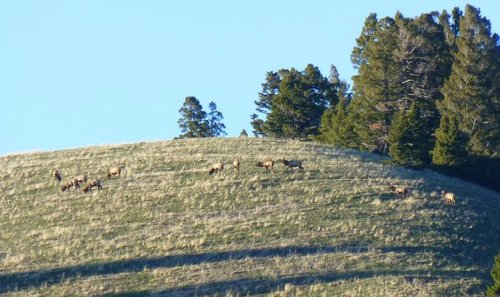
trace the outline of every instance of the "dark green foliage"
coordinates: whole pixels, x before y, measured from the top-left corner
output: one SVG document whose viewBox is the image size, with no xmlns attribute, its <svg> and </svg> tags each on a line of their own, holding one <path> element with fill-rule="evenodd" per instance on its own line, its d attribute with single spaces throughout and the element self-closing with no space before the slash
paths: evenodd
<svg viewBox="0 0 500 297">
<path fill-rule="evenodd" d="M 491 35 L 491 26 L 488 20 L 480 16 L 479 10 L 467 4 L 464 15 L 460 18 L 459 27 L 460 31 L 456 41 L 456 50 L 451 75 L 442 88 L 444 99 L 439 105 L 440 114 L 454 113 L 458 116 L 460 130 L 468 136 L 467 150 L 471 156 L 494 156 L 498 151 L 499 147 L 500 125 L 499 115 L 500 108 L 497 100 L 498 96 L 498 35 Z"/>
<path fill-rule="evenodd" d="M 225 135 L 225 125 L 221 122 L 223 118 L 222 113 L 216 110 L 216 105 L 213 101 L 209 103 L 210 113 L 207 115 L 199 101 L 193 96 L 188 96 L 179 110 L 181 116 L 178 123 L 182 133 L 178 138 L 190 138 L 211 137 L 215 137 Z"/>
<path fill-rule="evenodd" d="M 399 78 L 400 82 L 400 100 L 395 104 L 399 109 L 406 109 L 413 102 L 418 103 L 420 126 L 423 134 L 420 141 L 425 146 L 421 149 L 430 152 L 434 145 L 433 133 L 439 125 L 439 114 L 436 105 L 436 101 L 442 99 L 440 91 L 445 80 L 449 75 L 451 67 L 452 56 L 445 37 L 443 26 L 436 22 L 439 15 L 434 13 L 423 14 L 415 19 L 405 19 L 401 16 L 396 19 L 399 31 L 399 38 L 398 47 L 395 52 L 395 57 L 400 64 Z M 420 161 L 426 163 L 430 161 L 427 155 Z"/>
<path fill-rule="evenodd" d="M 343 95 L 335 107 L 331 107 L 322 115 L 321 129 L 321 133 L 318 138 L 321 142 L 338 145 L 339 146 L 353 148 L 358 146 L 357 142 L 357 135 L 354 133 L 352 125 L 347 117 L 348 111 L 347 100 Z"/>
<path fill-rule="evenodd" d="M 255 135 L 289 138 L 305 138 L 319 134 L 319 129 L 321 116 L 328 106 L 337 102 L 337 96 L 335 86 L 322 76 L 318 68 L 312 65 L 308 65 L 305 70 L 301 72 L 293 68 L 289 70 L 283 69 L 277 72 L 268 72 L 266 79 L 266 83 L 263 84 L 263 90 L 259 95 L 259 100 L 255 102 L 257 106 L 257 111 L 266 115 L 265 120 L 259 119 L 256 114 L 252 115 L 252 125 Z"/>
<path fill-rule="evenodd" d="M 394 162 L 401 165 L 412 167 L 421 167 L 427 159 L 428 153 L 425 137 L 426 137 L 426 132 L 423 128 L 423 123 L 420 110 L 414 101 L 408 111 L 402 110 L 396 114 L 391 126 L 389 138 L 389 154 L 393 159 Z"/>
<path fill-rule="evenodd" d="M 178 138 L 189 138 L 206 137 L 208 133 L 209 129 L 206 120 L 206 113 L 203 109 L 199 101 L 193 96 L 187 96 L 182 106 L 179 110 L 181 116 L 178 122 L 180 128 L 182 133 Z"/>
<path fill-rule="evenodd" d="M 222 113 L 217 110 L 217 106 L 216 105 L 213 101 L 209 103 L 209 111 L 207 121 L 208 129 L 209 127 L 208 137 L 214 137 L 223 136 L 227 135 L 225 131 L 226 126 L 222 123 L 223 117 Z"/>
<path fill-rule="evenodd" d="M 399 97 L 399 85 L 398 75 L 400 67 L 394 57 L 394 53 L 397 47 L 398 31 L 394 18 L 384 18 L 378 21 L 375 14 L 371 14 L 365 22 L 365 26 L 362 30 L 361 36 L 357 40 L 357 45 L 353 50 L 351 58 L 358 71 L 357 75 L 353 76 L 353 86 L 354 96 L 350 108 L 349 121 L 353 124 L 353 128 L 359 139 L 360 149 L 381 153 L 387 153 L 387 140 L 390 123 L 396 110 L 396 104 Z"/>
<path fill-rule="evenodd" d="M 245 129 L 241 129 L 243 130 L 241 131 L 239 137 L 248 137 L 248 134 L 246 130 Z"/>
<path fill-rule="evenodd" d="M 454 167 L 464 165 L 467 155 L 465 148 L 466 140 L 466 136 L 460 131 L 459 126 L 458 117 L 453 114 L 444 114 L 441 119 L 440 125 L 435 134 L 436 142 L 432 155 L 432 163 L 439 166 L 447 166 Z"/>
<path fill-rule="evenodd" d="M 493 280 L 493 285 L 489 286 L 486 292 L 486 296 L 491 297 L 496 297 L 500 296 L 500 254 L 498 254 L 495 258 L 495 262 L 491 272 L 491 276 Z"/>
</svg>

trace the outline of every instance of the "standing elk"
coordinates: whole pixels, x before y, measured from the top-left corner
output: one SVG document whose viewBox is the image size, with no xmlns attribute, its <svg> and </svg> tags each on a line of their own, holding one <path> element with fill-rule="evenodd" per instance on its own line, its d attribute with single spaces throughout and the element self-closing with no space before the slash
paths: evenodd
<svg viewBox="0 0 500 297">
<path fill-rule="evenodd" d="M 99 179 L 95 179 L 91 181 L 84 187 L 83 187 L 82 191 L 85 193 L 86 193 L 92 190 L 92 188 L 97 187 L 98 190 L 102 190 L 102 184 Z"/>
<path fill-rule="evenodd" d="M 53 173 L 53 176 L 59 181 L 57 182 L 61 182 L 62 178 L 61 173 L 57 170 L 56 169 Z"/>
<path fill-rule="evenodd" d="M 233 171 L 235 171 L 239 173 L 240 169 L 240 161 L 238 160 L 234 160 L 233 163 Z"/>
<path fill-rule="evenodd" d="M 453 206 L 456 204 L 456 197 L 455 193 L 451 192 L 448 192 L 443 190 L 442 193 L 442 199 L 443 199 L 445 204 Z"/>
<path fill-rule="evenodd" d="M 208 174 L 211 175 L 214 173 L 220 174 L 223 170 L 224 168 L 224 163 L 220 162 L 213 164 L 209 169 Z"/>
<path fill-rule="evenodd" d="M 407 187 L 390 185 L 389 188 L 396 196 L 398 198 L 405 198 L 408 196 L 409 192 L 408 188 Z"/>
<path fill-rule="evenodd" d="M 265 168 L 267 173 L 272 172 L 273 172 L 274 161 L 272 160 L 266 160 L 264 161 L 259 161 L 256 165 L 257 167 L 261 167 Z"/>
<path fill-rule="evenodd" d="M 107 173 L 107 177 L 108 181 L 112 176 L 121 176 L 121 168 L 117 166 L 110 168 L 109 172 Z"/>
<path fill-rule="evenodd" d="M 291 170 L 291 169 L 295 167 L 299 169 L 304 170 L 304 167 L 302 167 L 302 162 L 299 160 L 292 160 L 282 159 L 281 162 Z"/>
</svg>

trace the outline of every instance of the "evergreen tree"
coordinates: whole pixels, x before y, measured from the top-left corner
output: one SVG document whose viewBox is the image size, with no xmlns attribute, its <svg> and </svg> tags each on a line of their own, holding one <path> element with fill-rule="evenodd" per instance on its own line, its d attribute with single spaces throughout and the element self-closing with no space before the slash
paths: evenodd
<svg viewBox="0 0 500 297">
<path fill-rule="evenodd" d="M 216 105 L 213 101 L 209 103 L 209 111 L 207 120 L 207 124 L 209 129 L 208 137 L 216 137 L 228 135 L 225 131 L 226 126 L 222 123 L 223 117 L 222 113 L 217 110 L 217 106 Z"/>
<path fill-rule="evenodd" d="M 366 20 L 364 27 L 351 56 L 355 68 L 358 68 L 358 74 L 353 77 L 353 86 L 354 96 L 349 109 L 349 122 L 353 124 L 361 149 L 381 153 L 387 153 L 387 140 L 390 123 L 396 110 L 395 104 L 399 98 L 399 65 L 394 57 L 394 53 L 397 47 L 398 37 L 398 30 L 393 18 L 384 18 L 378 21 L 375 14 L 371 14 Z"/>
<path fill-rule="evenodd" d="M 347 99 L 343 95 L 335 107 L 331 107 L 325 111 L 322 117 L 321 129 L 321 133 L 318 139 L 323 142 L 340 146 L 352 148 L 357 147 L 357 135 L 354 133 L 352 125 L 348 121 L 347 116 L 348 112 Z"/>
<path fill-rule="evenodd" d="M 242 129 L 242 131 L 240 133 L 239 137 L 248 137 L 248 133 L 247 133 L 246 129 Z"/>
<path fill-rule="evenodd" d="M 259 119 L 257 115 L 252 115 L 252 126 L 254 129 L 254 134 L 276 137 L 295 138 L 305 138 L 318 134 L 322 114 L 328 106 L 337 102 L 336 91 L 332 84 L 325 78 L 321 74 L 318 68 L 312 65 L 308 65 L 304 71 L 299 71 L 293 68 L 289 70 L 283 69 L 279 71 L 277 76 L 272 73 L 268 73 L 267 80 L 263 87 L 263 92 L 259 93 L 259 101 L 255 102 L 257 106 L 257 111 L 266 114 L 265 120 Z M 280 84 L 276 87 L 277 81 Z"/>
<path fill-rule="evenodd" d="M 498 35 L 491 35 L 491 26 L 488 20 L 480 16 L 480 11 L 472 6 L 467 5 L 464 14 L 459 21 L 459 32 L 456 41 L 456 51 L 452 68 L 451 75 L 442 88 L 444 99 L 438 105 L 441 114 L 455 114 L 458 118 L 460 130 L 468 136 L 467 150 L 471 156 L 493 156 L 498 150 L 500 123 L 498 113 L 499 109 L 498 102 L 494 97 L 498 97 L 498 74 L 499 68 L 497 55 L 498 49 Z M 455 17 L 459 16 L 458 11 Z"/>
<path fill-rule="evenodd" d="M 406 166 L 413 167 L 420 167 L 424 165 L 424 161 L 428 156 L 427 146 L 425 142 L 426 132 L 423 128 L 423 123 L 421 119 L 421 113 L 417 104 L 413 102 L 408 112 L 404 110 L 399 111 L 395 116 L 390 128 L 389 143 L 389 154 L 393 159 L 395 163 Z"/>
<path fill-rule="evenodd" d="M 420 140 L 425 146 L 424 151 L 430 152 L 435 144 L 433 134 L 439 124 L 439 114 L 436 105 L 436 101 L 442 99 L 440 90 L 445 80 L 449 75 L 451 67 L 451 58 L 450 50 L 445 38 L 444 29 L 436 20 L 439 16 L 437 12 L 427 13 L 413 19 L 406 19 L 399 15 L 396 19 L 399 30 L 399 38 L 398 47 L 395 51 L 395 57 L 400 65 L 399 79 L 400 83 L 400 99 L 394 104 L 398 109 L 405 110 L 413 102 L 418 104 L 419 114 L 423 134 Z M 423 154 L 421 163 L 430 163 L 429 154 Z"/>
<path fill-rule="evenodd" d="M 495 262 L 493 268 L 491 272 L 491 276 L 493 280 L 493 285 L 489 286 L 486 292 L 486 296 L 489 297 L 499 297 L 500 295 L 500 254 L 495 257 Z"/>
<path fill-rule="evenodd" d="M 440 125 L 435 134 L 436 142 L 432 155 L 432 161 L 434 165 L 442 166 L 457 167 L 465 164 L 467 156 L 466 149 L 465 151 L 466 138 L 464 134 L 460 131 L 459 126 L 458 117 L 453 114 L 450 115 L 446 113 L 441 118 Z"/>
<path fill-rule="evenodd" d="M 181 116 L 178 122 L 180 129 L 182 133 L 178 138 L 190 138 L 207 137 L 209 134 L 209 127 L 206 118 L 207 114 L 203 109 L 199 101 L 193 96 L 187 96 L 182 106 L 179 110 Z"/>
<path fill-rule="evenodd" d="M 279 72 L 275 72 L 269 71 L 266 75 L 266 81 L 262 85 L 262 92 L 259 93 L 259 99 L 253 102 L 257 105 L 256 111 L 262 114 L 267 117 L 267 115 L 271 112 L 272 108 L 272 103 L 274 99 L 279 92 L 279 88 L 281 81 L 281 77 L 287 74 L 289 70 L 280 70 Z M 258 115 L 254 113 L 251 116 L 251 124 L 253 128 L 253 134 L 256 136 L 265 136 L 264 125 L 264 120 L 260 119 Z"/>
<path fill-rule="evenodd" d="M 226 135 L 225 126 L 222 122 L 223 116 L 221 112 L 217 111 L 217 107 L 214 102 L 210 102 L 209 105 L 210 112 L 208 114 L 204 111 L 199 101 L 193 96 L 188 96 L 179 110 L 181 116 L 178 123 L 182 133 L 178 138 L 191 138 L 214 137 Z"/>
</svg>

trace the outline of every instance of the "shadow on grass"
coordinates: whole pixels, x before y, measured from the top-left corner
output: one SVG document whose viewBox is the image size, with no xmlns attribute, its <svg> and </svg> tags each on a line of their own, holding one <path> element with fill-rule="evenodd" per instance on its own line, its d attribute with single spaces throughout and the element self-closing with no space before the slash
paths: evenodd
<svg viewBox="0 0 500 297">
<path fill-rule="evenodd" d="M 227 252 L 212 252 L 193 254 L 123 260 L 105 263 L 85 264 L 53 269 L 14 273 L 0 273 L 0 294 L 18 290 L 56 284 L 70 279 L 124 273 L 139 272 L 145 269 L 165 268 L 188 265 L 197 265 L 203 263 L 213 263 L 231 260 L 237 260 L 249 258 L 261 258 L 284 257 L 342 253 L 363 253 L 371 251 L 381 253 L 398 252 L 411 254 L 420 253 L 434 253 L 447 258 L 459 252 L 445 248 L 427 247 L 384 247 L 375 249 L 362 245 L 345 245 L 341 246 L 312 247 L 308 246 L 295 246 L 276 248 L 252 249 Z M 323 276 L 313 277 L 323 282 L 335 277 L 329 275 Z M 261 280 L 242 280 L 243 283 L 248 283 L 252 287 Z M 295 283 L 305 282 L 309 277 L 293 278 Z M 275 280 L 268 280 L 264 283 L 272 282 L 268 286 L 274 287 L 280 283 L 274 284 Z M 352 273 L 348 277 L 363 277 L 357 273 Z M 232 286 L 230 282 L 222 282 L 220 286 Z M 477 277 L 482 272 L 474 272 Z"/>
<path fill-rule="evenodd" d="M 310 274 L 291 277 L 251 279 L 247 278 L 207 283 L 166 289 L 164 290 L 150 290 L 113 293 L 104 295 L 107 297 L 115 297 L 122 296 L 129 297 L 152 296 L 225 296 L 228 292 L 233 296 L 245 296 L 270 293 L 279 290 L 283 290 L 286 284 L 298 286 L 311 285 L 319 283 L 326 283 L 344 280 L 361 279 L 365 279 L 375 277 L 396 277 L 398 276 L 405 277 L 405 281 L 412 282 L 417 278 L 422 283 L 441 280 L 460 279 L 475 277 L 475 273 L 463 271 L 434 271 L 430 277 L 428 271 L 412 271 L 390 270 L 381 272 L 367 271 L 358 271 L 354 273 L 345 273 L 331 272 L 320 274 Z"/>
</svg>

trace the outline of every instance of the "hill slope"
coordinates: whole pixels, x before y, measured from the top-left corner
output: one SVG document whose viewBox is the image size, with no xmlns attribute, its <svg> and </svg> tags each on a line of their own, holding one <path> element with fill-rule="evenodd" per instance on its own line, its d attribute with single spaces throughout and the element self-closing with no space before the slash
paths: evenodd
<svg viewBox="0 0 500 297">
<path fill-rule="evenodd" d="M 60 296 L 76 295 L 141 296 L 153 293 L 163 296 L 191 296 L 195 295 L 242 296 L 250 295 L 297 296 L 431 296 L 480 295 L 489 279 L 488 273 L 495 253 L 500 250 L 500 194 L 475 185 L 427 171 L 412 171 L 385 164 L 382 157 L 307 143 L 251 138 L 227 139 L 198 139 L 87 148 L 62 151 L 7 156 L 0 158 L 0 294 Z M 65 178 L 81 174 L 103 179 L 104 189 L 85 194 L 81 191 L 61 192 L 59 183 L 50 175 L 54 169 L 60 170 Z M 285 157 L 302 159 L 306 170 L 302 172 L 288 172 L 282 164 L 275 165 L 275 173 L 268 174 L 254 165 L 259 159 Z M 242 170 L 238 175 L 229 168 L 221 175 L 209 176 L 206 169 L 211 162 L 222 161 L 229 163 L 236 157 L 242 161 Z M 397 199 L 386 189 L 389 183 L 409 186 L 413 190 L 409 198 Z M 439 192 L 442 188 L 456 192 L 459 198 L 455 207 L 443 205 Z M 122 177 L 106 181 L 105 173 L 113 164 L 127 168 Z"/>
</svg>

